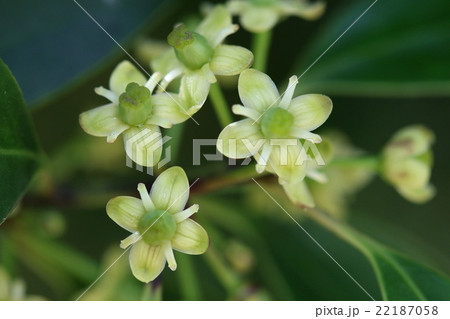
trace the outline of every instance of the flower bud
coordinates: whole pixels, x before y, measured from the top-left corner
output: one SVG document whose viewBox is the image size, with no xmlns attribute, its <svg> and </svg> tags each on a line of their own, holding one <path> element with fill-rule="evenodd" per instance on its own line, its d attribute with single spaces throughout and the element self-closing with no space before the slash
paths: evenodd
<svg viewBox="0 0 450 319">
<path fill-rule="evenodd" d="M 187 67 L 192 70 L 198 70 L 205 64 L 211 61 L 214 51 L 205 37 L 195 32 L 191 32 L 184 24 L 178 24 L 169 35 L 167 39 L 169 44 L 175 49 L 175 53 L 179 61 L 183 63 Z"/>
</svg>

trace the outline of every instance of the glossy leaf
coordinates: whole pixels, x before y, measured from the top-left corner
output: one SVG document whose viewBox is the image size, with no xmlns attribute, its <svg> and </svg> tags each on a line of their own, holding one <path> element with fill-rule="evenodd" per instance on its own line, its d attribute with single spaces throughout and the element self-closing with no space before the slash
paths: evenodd
<svg viewBox="0 0 450 319">
<path fill-rule="evenodd" d="M 384 300 L 392 301 L 423 300 L 442 301 L 449 300 L 450 296 L 450 279 L 425 266 L 418 263 L 388 248 L 382 246 L 372 241 L 362 240 L 363 245 L 368 249 L 364 252 L 371 262 L 376 274 L 382 294 Z"/>
<path fill-rule="evenodd" d="M 70 83 L 80 82 L 81 79 L 89 74 L 92 68 L 114 54 L 123 53 L 119 47 L 86 13 L 90 14 L 116 41 L 123 45 L 140 28 L 151 18 L 155 22 L 156 11 L 162 7 L 170 5 L 175 1 L 136 0 L 86 1 L 88 0 L 69 1 L 49 0 L 44 2 L 38 1 L 16 0 L 18 1 L 1 1 L 0 6 L 0 30 L 4 30 L 0 44 L 0 55 L 10 67 L 24 91 L 24 95 L 30 106 L 51 96 Z"/>
<path fill-rule="evenodd" d="M 302 78 L 298 88 L 304 92 L 320 92 L 326 94 L 386 96 L 413 96 L 450 95 L 450 74 L 444 71 L 450 67 L 449 57 L 450 51 L 450 20 L 447 15 L 450 10 L 450 2 L 446 0 L 415 1 L 403 0 L 390 1 L 386 0 L 378 0 L 371 9 L 346 32 L 318 61 Z M 343 6 L 331 14 L 331 17 L 314 37 L 312 45 L 301 58 L 295 69 L 299 76 L 374 2 L 371 0 L 355 1 L 351 4 Z"/>
<path fill-rule="evenodd" d="M 9 213 L 14 207 L 25 191 L 38 166 L 40 150 L 29 115 L 27 110 L 19 87 L 13 76 L 6 65 L 0 59 L 0 224 L 4 221 Z"/>
</svg>

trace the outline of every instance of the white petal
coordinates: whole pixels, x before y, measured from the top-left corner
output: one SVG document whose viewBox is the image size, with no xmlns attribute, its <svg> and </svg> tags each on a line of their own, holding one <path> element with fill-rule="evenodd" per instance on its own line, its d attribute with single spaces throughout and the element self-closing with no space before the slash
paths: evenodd
<svg viewBox="0 0 450 319">
<path fill-rule="evenodd" d="M 301 161 L 298 159 L 303 157 L 305 152 L 299 142 L 295 139 L 287 139 L 279 140 L 273 139 L 269 141 L 273 146 L 270 158 L 270 165 L 279 177 L 281 183 L 294 183 L 303 179 L 306 173 L 306 161 Z"/>
<path fill-rule="evenodd" d="M 418 203 L 419 204 L 424 203 L 430 200 L 435 196 L 436 190 L 433 186 L 428 184 L 424 187 L 415 189 L 414 188 L 406 187 L 401 187 L 397 188 L 397 191 L 405 198 L 410 201 L 414 203 Z"/>
<path fill-rule="evenodd" d="M 177 230 L 171 241 L 173 249 L 187 254 L 196 255 L 204 253 L 207 249 L 209 245 L 209 240 L 208 235 L 204 228 L 194 221 L 190 219 L 187 219 L 177 225 Z"/>
<path fill-rule="evenodd" d="M 185 100 L 181 99 L 179 95 L 171 93 L 160 93 L 162 94 L 157 94 L 152 97 L 153 113 L 153 117 L 155 117 L 166 120 L 172 124 L 176 124 L 184 122 L 197 112 L 201 108 L 203 104 L 197 105 L 192 105 Z"/>
<path fill-rule="evenodd" d="M 146 77 L 132 64 L 128 61 L 124 61 L 119 63 L 113 71 L 110 78 L 109 86 L 112 91 L 118 95 L 118 96 L 124 92 L 126 87 L 129 83 L 134 82 L 140 85 L 145 85 L 146 81 Z"/>
<path fill-rule="evenodd" d="M 118 109 L 117 105 L 112 104 L 108 104 L 100 107 L 98 107 L 80 114 L 79 121 L 80 125 L 85 132 L 91 135 L 95 136 L 108 137 L 108 142 L 110 143 L 114 142 L 118 135 L 129 128 L 129 125 L 121 121 L 118 116 Z"/>
<path fill-rule="evenodd" d="M 183 77 L 181 81 L 180 88 L 180 96 L 182 100 L 186 103 L 190 105 L 202 105 L 206 99 L 208 95 L 210 87 L 210 81 L 209 77 L 205 73 L 203 68 L 200 70 L 187 72 Z"/>
<path fill-rule="evenodd" d="M 139 127 L 132 127 L 124 133 L 124 143 L 127 156 L 133 160 L 136 164 L 147 167 L 154 167 L 159 161 L 162 154 L 162 139 L 159 127 L 154 125 L 143 125 Z"/>
<path fill-rule="evenodd" d="M 289 112 L 294 115 L 294 125 L 300 128 L 305 130 L 310 131 L 315 129 L 324 123 L 328 118 L 332 110 L 332 103 L 331 99 L 326 96 L 318 94 L 307 94 L 294 98 L 288 108 Z"/>
<path fill-rule="evenodd" d="M 260 8 L 253 6 L 251 10 L 247 10 L 242 13 L 240 21 L 243 27 L 247 30 L 254 33 L 264 32 L 269 30 L 277 23 L 278 19 L 278 14 L 271 7 L 267 8 Z"/>
<path fill-rule="evenodd" d="M 205 37 L 213 48 L 214 48 L 223 41 L 225 37 L 237 31 L 238 26 L 232 24 L 231 16 L 224 6 L 217 5 L 207 16 L 197 28 L 196 31 L 197 32 Z"/>
<path fill-rule="evenodd" d="M 145 210 L 141 200 L 140 199 L 128 196 L 120 196 L 112 199 L 107 203 L 106 208 L 107 213 L 110 218 L 120 226 L 128 231 L 133 232 L 137 231 L 137 227 L 140 219 L 144 214 Z"/>
<path fill-rule="evenodd" d="M 186 175 L 182 167 L 172 167 L 166 170 L 158 176 L 151 189 L 150 196 L 157 209 L 175 213 L 182 211 L 186 204 L 189 197 L 189 183 Z"/>
<path fill-rule="evenodd" d="M 258 152 L 258 151 L 264 144 L 265 140 L 260 131 L 260 127 L 257 123 L 253 125 L 254 121 L 250 119 L 247 119 L 232 123 L 225 127 L 220 134 L 217 141 L 217 148 L 221 153 L 230 158 L 244 158 L 249 157 Z"/>
<path fill-rule="evenodd" d="M 139 280 L 143 282 L 147 283 L 153 280 L 163 271 L 166 261 L 163 249 L 160 245 L 149 245 L 142 240 L 135 243 L 131 249 L 129 258 L 130 262 L 131 269 L 134 276 Z"/>
<path fill-rule="evenodd" d="M 280 96 L 274 83 L 269 76 L 259 71 L 253 69 L 249 69 L 242 72 L 239 78 L 238 85 L 239 96 L 244 105 L 245 106 L 256 110 L 261 113 L 265 112 L 270 107 L 278 105 L 279 96 Z"/>
<path fill-rule="evenodd" d="M 236 75 L 240 73 L 251 66 L 253 62 L 253 56 L 252 52 L 245 48 L 239 46 L 229 45 L 219 45 L 216 49 L 213 57 L 210 63 L 211 68 L 215 75 L 223 75 L 227 76 Z"/>
<path fill-rule="evenodd" d="M 303 180 L 296 183 L 286 183 L 282 185 L 287 195 L 291 201 L 295 204 L 305 208 L 305 207 L 310 208 L 314 207 L 315 205 L 313 198 L 305 182 Z"/>
</svg>

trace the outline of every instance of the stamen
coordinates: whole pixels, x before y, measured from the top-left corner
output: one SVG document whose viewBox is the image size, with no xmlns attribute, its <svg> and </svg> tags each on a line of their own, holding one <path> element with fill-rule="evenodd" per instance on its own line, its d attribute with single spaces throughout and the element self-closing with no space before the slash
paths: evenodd
<svg viewBox="0 0 450 319">
<path fill-rule="evenodd" d="M 107 89 L 103 87 L 98 87 L 96 88 L 95 89 L 95 93 L 99 95 L 104 97 L 112 102 L 112 103 L 117 104 L 118 102 L 118 97 L 114 92 Z"/>
<path fill-rule="evenodd" d="M 121 241 L 120 246 L 123 249 L 125 249 L 136 242 L 141 239 L 141 234 L 140 236 L 139 232 L 135 232 L 133 233 L 123 240 Z"/>
<path fill-rule="evenodd" d="M 197 204 L 195 204 L 190 207 L 184 210 L 173 215 L 174 218 L 177 224 L 183 221 L 191 216 L 199 210 L 199 205 Z"/>
<path fill-rule="evenodd" d="M 297 83 L 298 85 L 298 80 L 297 76 L 293 75 L 295 76 L 290 77 L 288 85 L 286 90 L 279 104 L 279 107 L 286 109 L 289 105 L 291 102 Z"/>
<path fill-rule="evenodd" d="M 294 126 L 291 130 L 291 135 L 297 138 L 309 140 L 313 143 L 320 143 L 322 140 L 320 136 L 320 135 L 312 133 L 306 130 L 304 130 Z"/>
<path fill-rule="evenodd" d="M 260 116 L 259 112 L 253 109 L 237 104 L 236 104 L 232 106 L 232 112 L 237 115 L 241 115 L 249 118 L 255 121 L 255 122 L 258 121 L 258 120 Z"/>
<path fill-rule="evenodd" d="M 325 174 L 320 172 L 316 170 L 308 170 L 306 174 L 308 177 L 320 183 L 327 183 L 328 181 L 328 179 L 326 175 Z"/>
<path fill-rule="evenodd" d="M 261 173 L 264 171 L 269 159 L 272 150 L 272 146 L 270 143 L 266 142 L 264 145 L 260 156 L 255 167 L 257 172 L 260 173 Z"/>
<path fill-rule="evenodd" d="M 220 44 L 221 41 L 229 35 L 234 33 L 239 29 L 239 25 L 233 24 L 222 29 L 212 40 L 212 46 L 215 47 Z"/>
<path fill-rule="evenodd" d="M 162 245 L 162 246 L 164 253 L 165 256 L 168 263 L 169 268 L 173 271 L 175 271 L 177 267 L 177 264 L 175 259 L 170 241 L 167 241 L 166 243 Z"/>
<path fill-rule="evenodd" d="M 157 93 L 161 93 L 165 91 L 167 87 L 172 81 L 183 73 L 183 70 L 180 68 L 176 69 L 175 69 L 166 74 L 160 83 L 159 87 L 158 85 Z"/>
<path fill-rule="evenodd" d="M 146 211 L 151 211 L 155 209 L 155 207 L 150 197 L 145 185 L 143 183 L 139 183 L 137 188 L 140 194 L 141 199 L 143 203 L 144 207 Z"/>
<path fill-rule="evenodd" d="M 150 93 L 152 93 L 154 89 L 157 85 L 160 80 L 161 82 L 162 76 L 163 75 L 159 72 L 156 72 L 152 74 L 152 75 L 146 83 L 145 86 L 146 87 L 149 89 Z"/>
</svg>

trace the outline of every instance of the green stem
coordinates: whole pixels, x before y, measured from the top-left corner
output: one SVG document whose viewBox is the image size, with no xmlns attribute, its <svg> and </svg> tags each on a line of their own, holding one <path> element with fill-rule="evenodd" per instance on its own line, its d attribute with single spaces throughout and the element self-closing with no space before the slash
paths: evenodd
<svg viewBox="0 0 450 319">
<path fill-rule="evenodd" d="M 198 194 L 212 192 L 216 190 L 227 188 L 227 187 L 246 182 L 253 178 L 257 178 L 268 175 L 268 172 L 258 173 L 256 170 L 254 165 L 249 165 L 241 168 L 235 169 L 226 175 L 213 178 L 201 183 L 196 187 L 192 188 L 192 193 Z"/>
<path fill-rule="evenodd" d="M 272 35 L 272 30 L 270 30 L 260 33 L 255 33 L 253 36 L 252 47 L 255 58 L 254 63 L 252 67 L 262 72 L 265 72 L 267 67 L 267 61 Z"/>
<path fill-rule="evenodd" d="M 181 293 L 184 301 L 197 301 L 202 299 L 201 292 L 198 282 L 199 282 L 197 276 L 192 260 L 192 256 L 188 256 L 184 254 L 177 254 L 176 258 L 179 270 L 176 272 L 179 278 L 180 284 Z"/>
<path fill-rule="evenodd" d="M 167 146 L 170 146 L 171 150 L 170 155 L 171 153 L 171 160 L 175 162 L 178 160 L 179 155 L 182 142 L 183 133 L 185 125 L 185 122 L 181 123 L 173 126 L 165 131 L 166 136 L 168 136 L 172 138 L 168 141 Z"/>
<path fill-rule="evenodd" d="M 232 115 L 229 107 L 226 101 L 222 91 L 218 83 L 213 83 L 210 88 L 210 92 L 209 95 L 217 116 L 222 127 L 225 127 L 233 121 Z"/>
<path fill-rule="evenodd" d="M 374 171 L 379 171 L 380 159 L 378 156 L 360 156 L 362 157 L 341 158 L 337 158 L 331 161 L 332 162 L 328 165 L 331 166 L 335 166 L 353 168 L 365 168 Z"/>
</svg>

